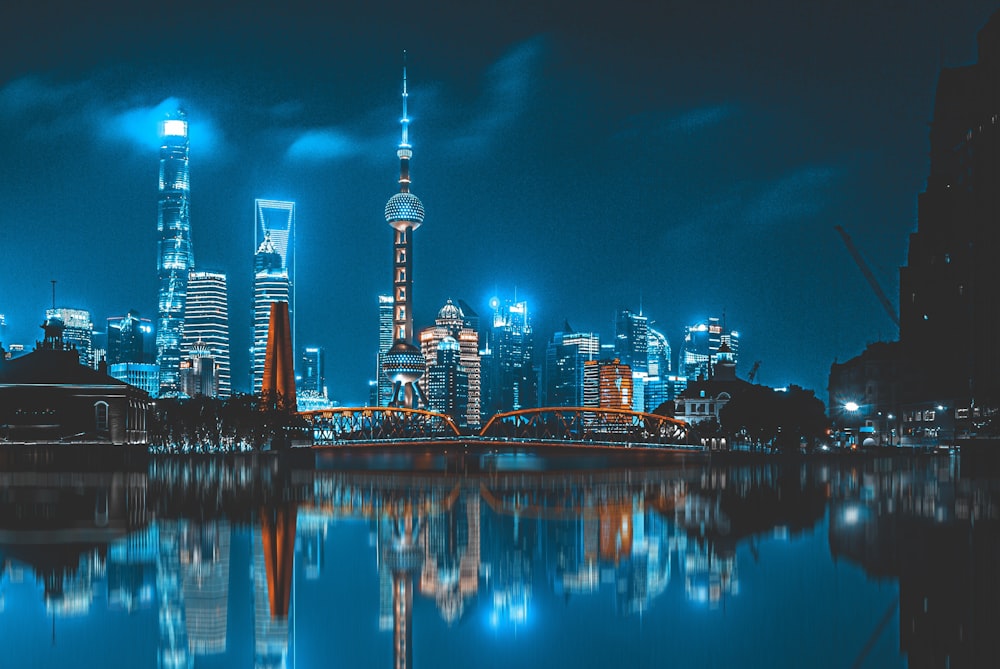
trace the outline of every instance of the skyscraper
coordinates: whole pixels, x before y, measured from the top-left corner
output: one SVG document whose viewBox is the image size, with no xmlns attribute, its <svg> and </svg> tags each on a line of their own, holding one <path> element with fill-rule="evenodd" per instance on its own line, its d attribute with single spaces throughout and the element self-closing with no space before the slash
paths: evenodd
<svg viewBox="0 0 1000 669">
<path fill-rule="evenodd" d="M 295 341 L 295 289 L 296 277 L 295 273 L 296 263 L 295 242 L 296 220 L 296 202 L 265 199 L 255 199 L 255 249 L 259 247 L 268 237 L 275 253 L 280 257 L 280 267 L 284 269 L 287 275 L 289 284 L 289 294 L 288 299 L 293 341 Z"/>
<path fill-rule="evenodd" d="M 722 343 L 727 343 L 734 357 L 734 363 L 737 359 L 739 343 L 739 333 L 735 331 L 726 331 L 719 318 L 711 316 L 708 320 L 685 328 L 685 337 L 679 357 L 678 366 L 680 372 L 689 379 L 694 380 L 698 378 L 707 379 L 711 376 L 716 361 L 715 358 Z"/>
<path fill-rule="evenodd" d="M 193 356 L 201 358 L 209 357 L 214 359 L 216 367 L 216 379 L 219 398 L 228 398 L 231 393 L 230 339 L 229 334 L 227 279 L 226 274 L 211 272 L 190 272 L 188 283 L 188 293 L 184 316 L 184 328 L 182 342 L 182 353 L 184 357 L 190 356 L 200 342 L 207 350 L 207 355 Z"/>
<path fill-rule="evenodd" d="M 189 213 L 189 156 L 188 123 L 184 112 L 179 110 L 160 123 L 161 146 L 160 152 L 158 215 L 158 275 L 159 285 L 157 341 L 157 363 L 160 368 L 160 395 L 178 392 L 184 312 L 186 304 L 188 274 L 195 267 L 191 241 Z"/>
<path fill-rule="evenodd" d="M 86 310 L 61 307 L 46 310 L 46 320 L 56 318 L 64 322 L 63 339 L 64 343 L 76 349 L 79 355 L 80 363 L 89 367 L 94 367 L 93 332 L 93 325 L 90 312 Z"/>
<path fill-rule="evenodd" d="M 392 381 L 383 373 L 384 363 L 384 356 L 393 345 L 393 329 L 394 299 L 392 295 L 380 294 L 378 298 L 379 302 L 379 342 L 377 356 L 376 379 L 376 397 L 373 403 L 378 406 L 388 406 L 392 398 Z"/>
<path fill-rule="evenodd" d="M 424 219 L 424 208 L 422 202 L 410 192 L 409 160 L 412 156 L 412 148 L 408 141 L 408 131 L 406 69 L 404 65 L 402 94 L 403 112 L 401 120 L 401 141 L 396 152 L 400 162 L 399 192 L 391 197 L 385 207 L 385 219 L 394 231 L 393 256 L 393 345 L 383 356 L 383 373 L 392 381 L 392 392 L 390 405 L 415 408 L 425 403 L 418 382 L 425 370 L 425 361 L 419 349 L 410 342 L 413 333 L 412 300 L 412 232 L 421 225 Z"/>
<path fill-rule="evenodd" d="M 618 359 L 611 360 L 589 360 L 584 363 L 584 406 L 593 407 L 619 409 L 632 409 L 632 399 L 633 381 L 632 370 Z"/>
<path fill-rule="evenodd" d="M 435 344 L 435 359 L 428 365 L 426 377 L 428 389 L 427 396 L 430 410 L 449 415 L 460 426 L 468 425 L 469 412 L 469 375 L 461 363 L 461 350 L 459 342 L 451 336 L 446 336 Z M 475 413 L 478 426 L 478 407 Z"/>
<path fill-rule="evenodd" d="M 136 310 L 129 310 L 125 316 L 111 317 L 107 319 L 107 362 L 109 366 L 121 363 L 150 363 L 154 361 L 156 356 L 152 324 L 148 319 L 142 318 Z"/>
<path fill-rule="evenodd" d="M 646 316 L 632 312 L 628 309 L 623 309 L 617 314 L 615 332 L 615 346 L 616 354 L 623 363 L 629 365 L 633 372 L 646 372 L 648 365 L 648 320 Z"/>
<path fill-rule="evenodd" d="M 453 339 L 459 348 L 459 363 L 463 371 L 467 376 L 467 397 L 465 401 L 466 415 L 457 420 L 459 424 L 475 427 L 480 426 L 481 402 L 481 375 L 478 333 L 469 324 L 462 309 L 449 299 L 439 311 L 434 326 L 423 330 L 419 334 L 420 348 L 428 368 L 438 363 L 441 354 L 440 343 L 447 338 Z M 421 382 L 422 389 L 427 397 L 429 404 L 433 407 L 436 401 L 432 390 L 432 384 L 428 374 Z M 448 387 L 439 384 L 434 392 L 441 392 Z"/>
<path fill-rule="evenodd" d="M 302 351 L 296 375 L 296 385 L 299 393 L 314 393 L 325 396 L 326 392 L 325 367 L 325 350 L 320 347 L 304 347 Z"/>
<path fill-rule="evenodd" d="M 489 346 L 491 353 L 489 377 L 490 385 L 487 415 L 537 406 L 537 379 L 533 365 L 533 333 L 529 318 L 528 305 L 526 301 L 501 303 L 497 298 L 492 298 L 491 305 L 494 310 Z"/>
<path fill-rule="evenodd" d="M 545 406 L 555 406 L 578 407 L 583 406 L 584 362 L 596 360 L 600 357 L 600 339 L 598 334 L 574 332 L 567 321 L 563 331 L 554 334 L 546 349 L 543 380 L 545 396 L 543 402 Z"/>
<path fill-rule="evenodd" d="M 978 62 L 969 66 L 944 69 L 939 77 L 930 132 L 930 170 L 925 191 L 918 198 L 918 229 L 910 235 L 906 265 L 900 269 L 900 341 L 923 384 L 907 383 L 906 401 L 936 398 L 960 419 L 988 415 L 1000 405 L 1000 294 L 1000 242 L 996 231 L 1000 207 L 1000 62 L 1000 12 L 996 12 L 978 35 Z"/>
<path fill-rule="evenodd" d="M 251 368 L 252 374 L 251 388 L 254 394 L 260 394 L 264 370 L 271 310 L 271 304 L 275 302 L 288 302 L 291 288 L 287 269 L 283 265 L 281 256 L 272 243 L 269 232 L 265 232 L 264 237 L 257 249 L 254 258 L 253 303 L 252 362 Z"/>
</svg>

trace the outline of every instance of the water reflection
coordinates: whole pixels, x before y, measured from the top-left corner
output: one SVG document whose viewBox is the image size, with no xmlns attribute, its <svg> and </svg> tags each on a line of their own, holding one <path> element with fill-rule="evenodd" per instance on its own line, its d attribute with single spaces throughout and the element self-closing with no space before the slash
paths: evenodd
<svg viewBox="0 0 1000 669">
<path fill-rule="evenodd" d="M 813 463 L 718 464 L 689 459 L 652 466 L 580 467 L 579 462 L 530 459 L 528 466 L 486 457 L 431 457 L 280 459 L 259 454 L 219 459 L 154 459 L 103 466 L 83 461 L 8 462 L 0 477 L 0 642 L 34 666 L 314 666 L 575 666 L 831 666 L 997 667 L 998 524 L 997 479 L 962 477 L 955 459 L 848 460 Z"/>
</svg>

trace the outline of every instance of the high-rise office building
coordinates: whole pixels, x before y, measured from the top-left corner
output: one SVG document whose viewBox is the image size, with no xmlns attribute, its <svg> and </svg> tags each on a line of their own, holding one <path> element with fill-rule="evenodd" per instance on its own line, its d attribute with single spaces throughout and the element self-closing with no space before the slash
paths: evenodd
<svg viewBox="0 0 1000 669">
<path fill-rule="evenodd" d="M 254 247 L 258 250 L 267 238 L 273 250 L 280 259 L 279 267 L 285 270 L 289 285 L 288 300 L 291 322 L 293 346 L 296 342 L 295 316 L 296 312 L 295 296 L 296 270 L 295 235 L 297 225 L 296 218 L 296 202 L 265 199 L 255 199 L 255 236 Z"/>
<path fill-rule="evenodd" d="M 634 372 L 646 372 L 648 367 L 648 320 L 646 316 L 632 312 L 627 309 L 622 309 L 617 316 L 615 326 L 615 349 L 617 357 L 625 364 L 629 365 Z"/>
<path fill-rule="evenodd" d="M 633 409 L 633 400 L 632 394 L 633 388 L 633 379 L 632 370 L 618 359 L 610 360 L 589 360 L 584 363 L 584 407 L 591 407 L 622 409 Z"/>
<path fill-rule="evenodd" d="M 649 328 L 648 333 L 647 366 L 647 370 L 650 376 L 664 376 L 672 373 L 672 363 L 671 365 L 672 352 L 671 347 L 667 338 L 664 334 L 653 328 Z"/>
<path fill-rule="evenodd" d="M 694 380 L 700 378 L 707 379 L 712 375 L 716 356 L 722 343 L 726 341 L 736 360 L 739 344 L 739 333 L 735 331 L 727 331 L 718 317 L 712 317 L 707 320 L 685 328 L 685 337 L 679 357 L 678 366 L 680 372 L 689 379 Z"/>
<path fill-rule="evenodd" d="M 121 363 L 151 363 L 155 361 L 156 353 L 152 322 L 148 319 L 142 318 L 136 310 L 129 310 L 125 316 L 111 317 L 107 319 L 107 353 L 106 360 L 109 366 Z"/>
<path fill-rule="evenodd" d="M 325 350 L 320 347 L 304 347 L 299 358 L 299 365 L 296 371 L 296 385 L 299 393 L 308 392 L 326 396 L 325 363 Z"/>
<path fill-rule="evenodd" d="M 376 363 L 375 399 L 370 403 L 377 406 L 388 406 L 392 398 L 392 381 L 383 373 L 384 365 L 384 356 L 393 345 L 393 329 L 394 299 L 392 295 L 380 294 L 378 298 L 379 330 L 379 342 Z"/>
<path fill-rule="evenodd" d="M 288 271 L 283 265 L 282 257 L 273 244 L 269 233 L 265 232 L 264 237 L 257 249 L 254 258 L 253 303 L 252 362 L 251 368 L 252 376 L 251 386 L 253 394 L 260 394 L 262 386 L 270 320 L 271 304 L 275 302 L 288 302 L 291 290 Z"/>
<path fill-rule="evenodd" d="M 469 408 L 469 375 L 461 363 L 461 348 L 459 342 L 450 336 L 446 336 L 436 344 L 436 353 L 434 361 L 427 367 L 427 397 L 430 410 L 449 415 L 460 426 L 468 426 Z M 475 416 L 478 422 L 478 409 Z"/>
<path fill-rule="evenodd" d="M 439 311 L 434 326 L 423 330 L 419 334 L 420 348 L 429 370 L 431 365 L 438 363 L 441 342 L 447 338 L 453 339 L 459 347 L 460 364 L 467 377 L 467 399 L 465 403 L 467 414 L 458 420 L 459 424 L 475 427 L 480 426 L 481 406 L 481 375 L 478 333 L 469 326 L 462 309 L 449 299 Z M 423 390 L 431 407 L 435 405 L 430 379 L 426 376 L 421 382 Z M 443 386 L 437 386 L 439 391 Z"/>
<path fill-rule="evenodd" d="M 538 383 L 533 364 L 533 333 L 526 301 L 502 303 L 494 297 L 490 304 L 494 311 L 488 349 L 491 350 L 487 415 L 537 406 Z"/>
<path fill-rule="evenodd" d="M 184 111 L 177 111 L 160 123 L 161 144 L 160 155 L 158 211 L 158 276 L 159 284 L 157 338 L 157 363 L 160 368 L 160 395 L 179 392 L 179 371 L 182 352 L 183 319 L 186 302 L 188 274 L 195 267 L 190 230 L 189 207 L 189 153 L 188 124 Z"/>
<path fill-rule="evenodd" d="M 393 345 L 383 356 L 383 373 L 392 383 L 390 405 L 416 408 L 425 402 L 418 382 L 425 372 L 426 363 L 419 349 L 410 341 L 413 335 L 412 294 L 413 277 L 412 234 L 424 221 L 424 207 L 419 198 L 410 192 L 409 162 L 412 155 L 412 148 L 408 140 L 408 130 L 406 69 L 404 65 L 402 94 L 403 110 L 401 121 L 401 141 L 396 152 L 400 163 L 399 191 L 389 199 L 385 207 L 385 219 L 394 231 L 393 254 Z"/>
<path fill-rule="evenodd" d="M 209 357 L 214 360 L 217 386 L 217 397 L 228 398 L 231 393 L 231 374 L 227 279 L 226 275 L 221 273 L 197 271 L 189 274 L 187 299 L 184 317 L 184 329 L 181 348 L 184 357 L 202 358 Z M 193 353 L 198 346 L 198 355 Z M 201 350 L 202 345 L 207 353 Z"/>
<path fill-rule="evenodd" d="M 89 367 L 94 367 L 93 327 L 90 312 L 86 310 L 61 307 L 46 310 L 46 320 L 58 319 L 64 322 L 63 339 L 64 343 L 76 349 L 79 355 L 80 363 Z"/>
<path fill-rule="evenodd" d="M 600 339 L 598 334 L 574 332 L 567 321 L 563 331 L 555 333 L 547 346 L 543 374 L 544 397 L 542 403 L 546 406 L 554 406 L 579 407 L 583 406 L 584 365 L 586 361 L 597 360 L 600 355 Z"/>
<path fill-rule="evenodd" d="M 925 190 L 918 198 L 918 229 L 910 235 L 906 265 L 900 269 L 900 341 L 921 383 L 906 383 L 905 401 L 936 399 L 959 419 L 986 416 L 1000 405 L 1000 290 L 1000 236 L 996 233 L 1000 212 L 1000 130 L 1000 15 L 997 11 L 978 35 L 978 62 L 968 66 L 943 69 L 939 77 L 930 132 L 930 171 Z"/>
<path fill-rule="evenodd" d="M 220 395 L 219 386 L 220 373 L 218 363 L 214 357 L 209 346 L 203 342 L 197 341 L 190 349 L 187 355 L 181 359 L 180 376 L 180 393 L 189 397 L 202 396 L 207 397 L 216 397 Z"/>
</svg>

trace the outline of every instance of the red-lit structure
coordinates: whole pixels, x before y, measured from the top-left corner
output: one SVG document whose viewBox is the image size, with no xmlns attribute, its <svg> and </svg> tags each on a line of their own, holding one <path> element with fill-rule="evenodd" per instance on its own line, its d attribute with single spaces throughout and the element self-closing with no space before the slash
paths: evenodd
<svg viewBox="0 0 1000 669">
<path fill-rule="evenodd" d="M 297 405 L 292 347 L 292 341 L 288 302 L 271 302 L 269 329 L 261 392 L 261 409 L 295 410 Z"/>
</svg>

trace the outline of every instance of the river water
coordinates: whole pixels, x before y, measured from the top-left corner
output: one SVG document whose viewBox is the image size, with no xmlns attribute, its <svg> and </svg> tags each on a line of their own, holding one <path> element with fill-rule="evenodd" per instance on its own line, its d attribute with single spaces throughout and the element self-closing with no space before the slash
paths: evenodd
<svg viewBox="0 0 1000 669">
<path fill-rule="evenodd" d="M 957 456 L 778 460 L 709 458 L 703 455 L 634 458 L 526 453 L 341 453 L 172 458 L 35 451 L 0 456 L 0 667 L 483 667 L 487 668 L 726 667 L 1000 667 L 1000 474 L 967 470 Z"/>
</svg>

